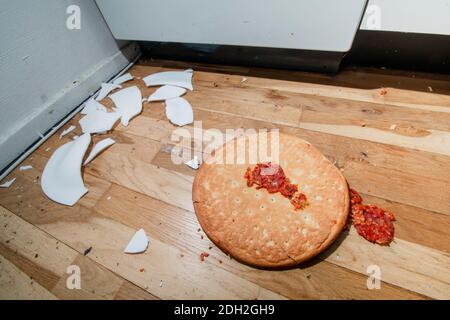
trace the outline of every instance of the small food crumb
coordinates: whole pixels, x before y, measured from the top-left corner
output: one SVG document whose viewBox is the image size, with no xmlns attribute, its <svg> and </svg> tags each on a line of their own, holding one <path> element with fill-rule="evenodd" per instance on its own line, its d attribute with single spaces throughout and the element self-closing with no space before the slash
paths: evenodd
<svg viewBox="0 0 450 320">
<path fill-rule="evenodd" d="M 391 125 L 389 129 L 391 130 L 395 130 L 397 126 L 398 125 L 394 124 L 392 125 Z"/>
<path fill-rule="evenodd" d="M 428 88 L 429 92 L 433 92 L 433 90 L 431 86 L 428 86 Z"/>
<path fill-rule="evenodd" d="M 201 235 L 201 239 L 204 239 L 204 237 L 205 236 Z"/>
<path fill-rule="evenodd" d="M 145 268 L 140 268 L 139 270 L 141 273 L 145 271 Z"/>
<path fill-rule="evenodd" d="M 200 254 L 200 259 L 202 262 L 206 259 L 205 258 L 209 256 L 209 253 L 203 252 Z"/>
<path fill-rule="evenodd" d="M 386 89 L 382 89 L 379 94 L 382 96 L 384 96 L 388 93 Z"/>
<path fill-rule="evenodd" d="M 86 256 L 87 255 L 91 252 L 92 248 L 92 246 L 90 247 L 84 251 L 84 255 Z"/>
</svg>

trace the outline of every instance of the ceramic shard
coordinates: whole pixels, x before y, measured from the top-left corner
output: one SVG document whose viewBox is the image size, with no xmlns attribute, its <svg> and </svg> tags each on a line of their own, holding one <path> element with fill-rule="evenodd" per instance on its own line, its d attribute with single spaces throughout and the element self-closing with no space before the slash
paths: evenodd
<svg viewBox="0 0 450 320">
<path fill-rule="evenodd" d="M 100 91 L 99 93 L 95 99 L 95 100 L 99 101 L 103 99 L 112 91 L 119 88 L 122 88 L 122 86 L 117 84 L 111 83 L 103 83 L 102 82 Z"/>
<path fill-rule="evenodd" d="M 168 85 L 164 85 L 156 90 L 153 94 L 151 94 L 147 100 L 148 101 L 159 101 L 171 99 L 179 97 L 186 93 L 186 89 L 184 88 Z"/>
<path fill-rule="evenodd" d="M 97 101 L 93 99 L 89 99 L 86 103 L 84 108 L 82 109 L 81 114 L 87 114 L 91 112 L 98 111 L 108 112 L 107 111 L 106 107 Z"/>
<path fill-rule="evenodd" d="M 16 178 L 14 178 L 0 185 L 0 188 L 8 188 L 15 182 Z"/>
<path fill-rule="evenodd" d="M 141 253 L 145 251 L 147 249 L 149 241 L 147 236 L 144 230 L 140 228 L 134 235 L 128 244 L 124 251 L 126 253 L 133 253 L 133 254 L 137 253 Z"/>
<path fill-rule="evenodd" d="M 166 100 L 166 106 L 165 110 L 167 118 L 174 124 L 179 126 L 183 126 L 189 124 L 193 122 L 193 111 L 191 106 L 188 101 L 182 98 L 176 98 L 172 99 Z"/>
<path fill-rule="evenodd" d="M 87 133 L 81 136 L 77 139 L 69 142 L 59 147 L 53 154 L 48 161 L 44 169 L 41 180 L 41 186 L 44 193 L 52 200 L 58 203 L 70 206 L 74 205 L 88 190 L 84 185 L 81 173 L 81 166 L 84 155 L 91 141 L 91 135 Z"/>
<path fill-rule="evenodd" d="M 109 112 L 95 111 L 89 113 L 79 120 L 79 123 L 84 134 L 85 133 L 102 133 L 111 130 L 114 125 L 119 119 L 121 116 L 121 114 L 117 112 Z"/>
<path fill-rule="evenodd" d="M 192 77 L 193 73 L 189 71 L 164 71 L 166 72 L 161 72 L 153 74 L 146 76 L 143 80 L 147 86 L 170 85 L 185 88 L 192 91 L 193 90 L 192 81 Z"/>
<path fill-rule="evenodd" d="M 110 138 L 106 138 L 106 139 L 100 141 L 96 144 L 94 146 L 90 153 L 86 159 L 83 164 L 84 166 L 88 164 L 91 161 L 101 152 L 116 142 L 114 140 Z"/>
<path fill-rule="evenodd" d="M 134 77 L 129 73 L 125 73 L 116 79 L 111 82 L 114 84 L 119 85 L 125 82 L 132 80 Z"/>
<path fill-rule="evenodd" d="M 130 120 L 135 116 L 139 114 L 142 110 L 142 97 L 141 92 L 137 86 L 132 86 L 121 90 L 111 95 L 110 97 L 113 101 L 116 107 L 118 112 L 121 116 L 121 121 L 122 125 L 127 126 Z"/>
<path fill-rule="evenodd" d="M 59 139 L 60 137 L 60 139 L 71 132 L 77 128 L 73 125 L 70 125 L 72 126 L 68 126 L 70 127 L 64 130 L 63 131 L 60 135 Z"/>
</svg>

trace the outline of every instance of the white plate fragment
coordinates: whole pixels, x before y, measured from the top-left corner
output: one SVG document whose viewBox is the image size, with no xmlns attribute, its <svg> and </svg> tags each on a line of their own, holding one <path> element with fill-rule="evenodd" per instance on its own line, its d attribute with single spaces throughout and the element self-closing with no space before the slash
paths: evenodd
<svg viewBox="0 0 450 320">
<path fill-rule="evenodd" d="M 193 159 L 186 162 L 185 163 L 186 165 L 195 170 L 197 170 L 199 167 L 199 163 L 197 155 L 196 157 L 195 155 Z"/>
<path fill-rule="evenodd" d="M 84 134 L 85 133 L 102 133 L 111 130 L 114 125 L 119 119 L 122 116 L 117 112 L 109 112 L 95 111 L 89 113 L 79 120 L 79 123 Z"/>
<path fill-rule="evenodd" d="M 151 94 L 147 100 L 148 101 L 158 101 L 171 99 L 179 97 L 186 93 L 186 89 L 184 88 L 168 85 L 164 85 L 156 90 L 153 94 Z"/>
<path fill-rule="evenodd" d="M 114 140 L 110 138 L 106 138 L 106 139 L 100 141 L 96 144 L 94 146 L 89 155 L 83 164 L 84 166 L 86 165 L 96 157 L 102 151 L 110 146 L 116 142 Z"/>
<path fill-rule="evenodd" d="M 124 251 L 126 253 L 141 253 L 145 251 L 146 251 L 149 241 L 147 236 L 144 230 L 140 229 L 135 233 L 133 237 L 128 244 Z"/>
<path fill-rule="evenodd" d="M 8 188 L 15 182 L 16 178 L 14 178 L 0 185 L 0 188 Z"/>
<path fill-rule="evenodd" d="M 117 84 L 111 83 L 103 83 L 102 82 L 100 91 L 99 93 L 95 99 L 95 100 L 99 101 L 103 99 L 112 91 L 116 89 L 122 88 L 122 86 Z"/>
<path fill-rule="evenodd" d="M 130 73 L 126 73 L 111 82 L 114 84 L 119 85 L 125 82 L 132 80 L 134 78 Z"/>
<path fill-rule="evenodd" d="M 73 125 L 70 126 L 70 127 L 64 130 L 63 131 L 60 135 L 59 139 L 60 137 L 60 139 L 71 132 L 77 128 Z"/>
<path fill-rule="evenodd" d="M 20 166 L 19 169 L 20 171 L 24 171 L 31 170 L 33 167 L 30 165 L 26 165 L 24 166 Z"/>
<path fill-rule="evenodd" d="M 87 114 L 96 111 L 100 111 L 107 112 L 107 108 L 97 101 L 93 99 L 89 99 L 86 103 L 84 108 L 82 109 L 81 114 Z"/>
<path fill-rule="evenodd" d="M 57 149 L 50 158 L 47 163 L 42 174 L 41 185 L 43 192 L 52 200 L 62 204 L 72 206 L 89 190 L 84 185 L 81 173 L 81 164 L 85 153 L 91 141 L 91 135 L 86 133 L 81 136 L 76 140 L 68 142 Z"/>
<path fill-rule="evenodd" d="M 121 121 L 122 125 L 127 126 L 130 120 L 135 116 L 139 114 L 142 110 L 142 97 L 141 92 L 137 86 L 132 86 L 121 90 L 111 95 L 110 97 L 113 101 L 117 109 L 121 116 Z"/>
<path fill-rule="evenodd" d="M 143 80 L 147 86 L 170 85 L 184 88 L 188 89 L 192 91 L 193 90 L 192 81 L 192 77 L 193 73 L 188 70 L 186 71 L 168 71 L 152 74 L 143 78 Z"/>
<path fill-rule="evenodd" d="M 166 100 L 166 106 L 165 110 L 167 118 L 174 124 L 179 126 L 183 126 L 189 124 L 193 122 L 193 113 L 192 108 L 188 101 L 181 97 L 177 98 Z"/>
</svg>

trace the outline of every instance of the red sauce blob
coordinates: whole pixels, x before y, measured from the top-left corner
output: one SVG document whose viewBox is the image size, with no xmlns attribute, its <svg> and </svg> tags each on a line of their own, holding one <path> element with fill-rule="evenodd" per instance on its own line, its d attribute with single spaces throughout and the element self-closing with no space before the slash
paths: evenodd
<svg viewBox="0 0 450 320">
<path fill-rule="evenodd" d="M 295 196 L 294 195 L 290 201 L 293 206 L 294 206 L 295 210 L 297 210 L 304 209 L 308 204 L 307 198 L 305 194 L 301 193 L 297 193 Z"/>
<path fill-rule="evenodd" d="M 288 179 L 280 165 L 269 162 L 267 163 L 258 163 L 252 170 L 249 166 L 246 171 L 244 177 L 247 181 L 247 186 L 252 187 L 255 183 L 257 189 L 264 188 L 270 193 L 275 193 L 280 192 L 285 197 L 291 200 L 291 202 L 296 210 L 305 208 L 308 203 L 307 200 L 306 195 L 298 191 L 298 185 L 291 183 L 289 177 Z"/>
<path fill-rule="evenodd" d="M 350 201 L 351 203 L 350 212 L 352 223 L 359 235 L 360 235 L 370 242 L 388 246 L 394 237 L 394 227 L 393 222 L 395 218 L 392 212 L 382 209 L 374 205 L 363 205 L 361 197 L 357 191 L 350 189 Z"/>
</svg>

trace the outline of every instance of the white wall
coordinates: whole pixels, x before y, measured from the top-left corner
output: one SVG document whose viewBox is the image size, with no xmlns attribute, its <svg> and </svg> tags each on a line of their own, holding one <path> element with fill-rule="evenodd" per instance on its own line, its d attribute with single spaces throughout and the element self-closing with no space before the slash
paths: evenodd
<svg viewBox="0 0 450 320">
<path fill-rule="evenodd" d="M 264 47 L 345 52 L 349 50 L 363 14 L 366 0 L 264 0 L 188 0 L 96 0 L 113 33 L 118 39 L 209 44 L 238 45 Z"/>
<path fill-rule="evenodd" d="M 370 0 L 360 29 L 369 30 L 374 30 L 421 33 L 450 35 L 450 0 Z"/>
<path fill-rule="evenodd" d="M 128 47 L 121 52 L 93 0 L 17 0 L 9 1 L 3 0 L 0 7 L 0 170 L 13 160 L 31 144 L 39 138 L 39 133 L 43 133 L 53 126 L 100 86 L 101 82 L 109 79 L 122 69 L 136 53 L 134 48 Z M 66 26 L 66 19 L 70 16 L 66 12 L 67 7 L 73 3 L 81 8 L 81 30 L 69 30 Z"/>
</svg>

